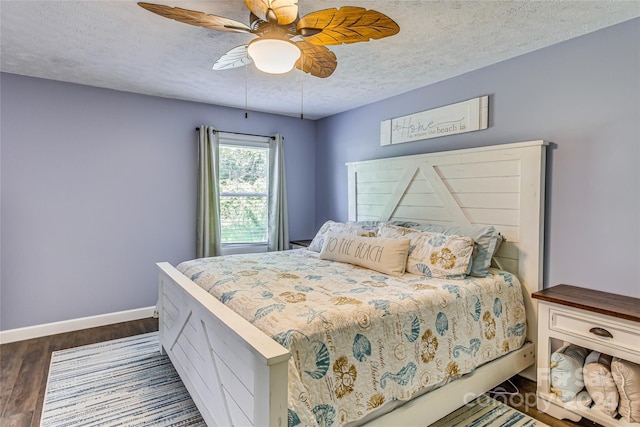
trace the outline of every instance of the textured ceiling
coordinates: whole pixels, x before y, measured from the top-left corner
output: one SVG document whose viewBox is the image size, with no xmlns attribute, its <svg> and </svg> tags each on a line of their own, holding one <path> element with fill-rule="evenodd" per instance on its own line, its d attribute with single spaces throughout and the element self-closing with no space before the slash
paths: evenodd
<svg viewBox="0 0 640 427">
<path fill-rule="evenodd" d="M 252 66 L 215 72 L 211 68 L 216 59 L 231 48 L 247 43 L 253 35 L 215 31 L 184 24 L 155 15 L 141 8 L 133 1 L 14 1 L 0 0 L 1 71 L 5 72 L 159 96 L 241 108 L 252 110 L 299 116 L 302 108 L 305 118 L 317 119 L 399 94 L 640 16 L 640 0 L 626 1 L 399 1 L 299 0 L 299 15 L 322 9 L 350 5 L 374 9 L 386 14 L 400 25 L 400 33 L 389 38 L 362 43 L 329 47 L 338 57 L 338 66 L 333 75 L 323 80 L 295 71 L 278 76 L 261 74 Z M 147 1 L 201 11 L 234 19 L 248 24 L 248 12 L 242 0 L 188 1 Z"/>
</svg>

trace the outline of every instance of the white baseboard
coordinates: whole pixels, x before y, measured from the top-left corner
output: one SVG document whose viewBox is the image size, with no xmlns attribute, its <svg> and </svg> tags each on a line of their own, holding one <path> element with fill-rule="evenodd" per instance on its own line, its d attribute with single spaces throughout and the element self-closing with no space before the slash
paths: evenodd
<svg viewBox="0 0 640 427">
<path fill-rule="evenodd" d="M 152 317 L 154 316 L 155 306 L 142 308 L 81 318 L 26 327 L 3 331 L 0 331 L 0 344 L 2 344 L 45 336 L 112 324 Z"/>
</svg>

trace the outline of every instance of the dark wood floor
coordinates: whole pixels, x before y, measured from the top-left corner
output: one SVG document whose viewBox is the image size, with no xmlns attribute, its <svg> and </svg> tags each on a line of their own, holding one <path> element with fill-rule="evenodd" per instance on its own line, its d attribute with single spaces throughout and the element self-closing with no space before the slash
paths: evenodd
<svg viewBox="0 0 640 427">
<path fill-rule="evenodd" d="M 146 319 L 39 338 L 0 345 L 0 427 L 38 427 L 42 408 L 51 354 L 54 351 L 114 339 L 156 331 L 158 327 L 157 319 Z M 497 397 L 497 399 L 553 427 L 598 427 L 599 425 L 583 419 L 580 423 L 556 420 L 530 406 L 534 403 L 535 383 L 517 376 L 511 379 L 520 392 L 517 397 L 505 398 Z M 493 391 L 513 391 L 513 385 L 504 382 Z"/>
<path fill-rule="evenodd" d="M 69 348 L 156 331 L 158 327 L 157 319 L 150 318 L 141 320 L 88 329 L 0 345 L 0 427 L 39 427 L 51 355 L 53 351 Z"/>
<path fill-rule="evenodd" d="M 599 424 L 591 421 L 584 418 L 578 423 L 566 420 L 558 420 L 536 409 L 535 404 L 536 383 L 519 376 L 515 376 L 511 379 L 512 385 L 507 382 L 501 384 L 492 391 L 499 392 L 505 391 L 510 392 L 514 391 L 514 384 L 518 391 L 518 395 L 511 397 L 502 397 L 498 395 L 493 395 L 497 400 L 510 406 L 552 427 L 603 427 Z"/>
</svg>

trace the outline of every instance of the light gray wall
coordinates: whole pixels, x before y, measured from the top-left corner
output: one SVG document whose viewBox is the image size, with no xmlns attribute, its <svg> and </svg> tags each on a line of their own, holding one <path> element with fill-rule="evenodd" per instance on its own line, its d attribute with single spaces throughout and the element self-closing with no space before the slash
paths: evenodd
<svg viewBox="0 0 640 427">
<path fill-rule="evenodd" d="M 160 261 L 178 262 L 195 257 L 195 210 L 197 135 L 195 127 L 201 124 L 213 125 L 222 130 L 270 135 L 279 132 L 284 135 L 289 199 L 290 238 L 306 238 L 315 233 L 315 121 L 251 112 L 247 120 L 241 110 L 147 96 L 7 74 L 0 74 L 1 236 L 0 331 L 155 305 L 157 294 L 157 275 L 154 263 Z"/>
<path fill-rule="evenodd" d="M 347 220 L 347 178 L 345 162 L 539 139 L 554 142 L 548 150 L 545 277 L 545 286 L 563 283 L 640 297 L 640 18 L 426 87 L 319 121 L 317 140 L 316 227 L 328 219 Z M 383 147 L 379 146 L 380 121 L 476 97 L 490 95 L 490 128 L 483 131 Z"/>
</svg>

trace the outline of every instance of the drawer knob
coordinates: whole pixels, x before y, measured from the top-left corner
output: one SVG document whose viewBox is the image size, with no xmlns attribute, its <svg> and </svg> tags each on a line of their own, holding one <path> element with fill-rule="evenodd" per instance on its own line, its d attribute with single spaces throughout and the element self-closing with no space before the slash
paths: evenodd
<svg viewBox="0 0 640 427">
<path fill-rule="evenodd" d="M 588 331 L 595 335 L 600 337 L 607 338 L 613 338 L 613 336 L 610 332 L 603 328 L 597 327 L 593 327 Z"/>
</svg>

